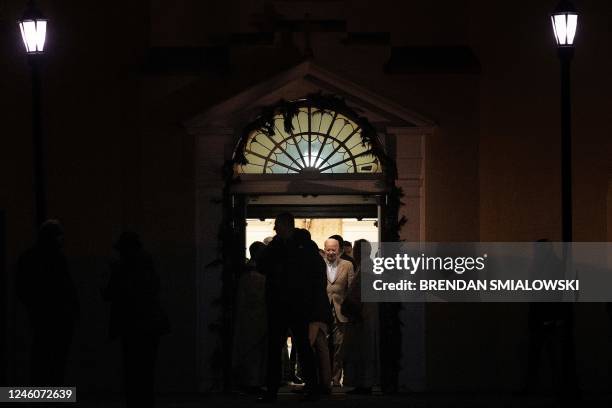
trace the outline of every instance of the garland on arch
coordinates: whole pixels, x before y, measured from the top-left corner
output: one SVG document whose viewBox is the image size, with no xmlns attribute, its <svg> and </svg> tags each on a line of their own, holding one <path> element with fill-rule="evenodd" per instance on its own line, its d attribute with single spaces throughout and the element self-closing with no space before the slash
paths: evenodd
<svg viewBox="0 0 612 408">
<path fill-rule="evenodd" d="M 222 266 L 222 292 L 220 298 L 213 300 L 212 305 L 221 308 L 220 319 L 209 325 L 209 330 L 219 333 L 220 339 L 211 361 L 214 370 L 223 372 L 223 388 L 228 391 L 231 386 L 231 364 L 234 312 L 234 296 L 237 276 L 242 265 L 235 255 L 236 229 L 234 225 L 235 217 L 232 201 L 231 187 L 241 181 L 234 171 L 235 165 L 248 163 L 244 153 L 248 139 L 252 132 L 259 131 L 269 136 L 273 136 L 275 132 L 275 120 L 280 114 L 285 132 L 293 133 L 293 120 L 298 114 L 301 106 L 310 106 L 320 111 L 336 112 L 345 116 L 356 123 L 361 130 L 360 134 L 363 146 L 369 146 L 369 153 L 380 160 L 389 190 L 387 194 L 387 214 L 385 222 L 388 234 L 386 240 L 399 242 L 401 229 L 406 222 L 405 216 L 399 217 L 399 211 L 403 194 L 401 188 L 396 187 L 397 167 L 381 145 L 376 129 L 365 117 L 357 114 L 347 105 L 345 100 L 337 96 L 319 92 L 310 94 L 302 99 L 294 101 L 281 100 L 262 109 L 260 115 L 244 127 L 235 149 L 232 159 L 225 161 L 220 172 L 224 181 L 222 197 L 212 202 L 223 207 L 223 213 L 218 234 L 217 258 L 208 264 L 207 267 Z M 382 378 L 388 392 L 397 389 L 397 379 L 400 368 L 399 362 L 401 358 L 401 321 L 399 317 L 401 304 L 393 303 L 381 304 L 381 322 L 382 338 L 389 340 L 385 346 L 381 348 Z"/>
<path fill-rule="evenodd" d="M 300 100 L 289 101 L 282 99 L 276 103 L 262 108 L 261 114 L 243 129 L 232 160 L 232 164 L 247 164 L 248 162 L 244 154 L 247 142 L 251 133 L 255 131 L 259 131 L 268 136 L 272 137 L 275 133 L 274 121 L 280 115 L 283 120 L 283 125 L 285 132 L 290 133 L 294 132 L 293 119 L 299 114 L 299 108 L 303 106 L 311 106 L 321 112 L 337 112 L 352 120 L 361 130 L 360 134 L 363 146 L 369 146 L 369 154 L 380 160 L 385 173 L 395 179 L 397 178 L 397 171 L 394 161 L 390 159 L 380 142 L 376 129 L 366 117 L 359 115 L 351 109 L 343 98 L 334 95 L 319 92 L 309 94 Z"/>
</svg>

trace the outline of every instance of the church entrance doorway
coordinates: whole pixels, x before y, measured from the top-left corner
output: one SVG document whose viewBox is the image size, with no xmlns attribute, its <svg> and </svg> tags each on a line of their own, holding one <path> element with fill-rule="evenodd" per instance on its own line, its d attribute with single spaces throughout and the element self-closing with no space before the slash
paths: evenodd
<svg viewBox="0 0 612 408">
<path fill-rule="evenodd" d="M 249 197 L 246 209 L 245 244 L 246 250 L 254 241 L 262 241 L 274 235 L 273 227 L 275 216 L 282 212 L 290 212 L 296 217 L 296 227 L 308 230 L 311 234 L 313 241 L 321 248 L 328 237 L 335 234 L 342 236 L 344 240 L 352 243 L 358 239 L 366 239 L 371 242 L 379 242 L 380 238 L 379 231 L 380 198 L 376 196 L 342 196 L 327 195 L 323 196 L 255 196 Z"/>
</svg>

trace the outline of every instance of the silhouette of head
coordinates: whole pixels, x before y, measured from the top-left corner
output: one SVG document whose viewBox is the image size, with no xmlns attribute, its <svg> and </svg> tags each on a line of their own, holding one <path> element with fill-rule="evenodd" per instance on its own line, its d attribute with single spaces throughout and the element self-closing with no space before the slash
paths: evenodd
<svg viewBox="0 0 612 408">
<path fill-rule="evenodd" d="M 325 257 L 328 262 L 332 263 L 336 261 L 339 255 L 339 241 L 333 238 L 330 238 L 325 241 L 324 245 Z"/>
<path fill-rule="evenodd" d="M 311 241 L 311 235 L 309 231 L 305 229 L 300 228 L 294 230 L 293 237 L 298 244 L 302 244 L 307 243 Z"/>
<path fill-rule="evenodd" d="M 349 256 L 353 256 L 353 247 L 350 241 L 344 241 L 343 243 L 342 252 Z"/>
<path fill-rule="evenodd" d="M 359 264 L 361 260 L 370 257 L 371 251 L 372 250 L 370 242 L 364 239 L 360 239 L 355 241 L 354 246 L 354 260 Z"/>
<path fill-rule="evenodd" d="M 274 229 L 279 237 L 283 240 L 289 238 L 295 226 L 295 222 L 294 217 L 291 213 L 286 212 L 284 213 L 278 214 L 275 220 Z"/>
<path fill-rule="evenodd" d="M 57 219 L 51 219 L 44 222 L 39 229 L 38 240 L 38 244 L 46 248 L 55 249 L 62 249 L 64 242 L 64 230 L 61 224 Z"/>
<path fill-rule="evenodd" d="M 261 252 L 266 246 L 263 242 L 258 241 L 255 241 L 249 246 L 249 250 L 250 258 L 256 261 Z"/>
</svg>

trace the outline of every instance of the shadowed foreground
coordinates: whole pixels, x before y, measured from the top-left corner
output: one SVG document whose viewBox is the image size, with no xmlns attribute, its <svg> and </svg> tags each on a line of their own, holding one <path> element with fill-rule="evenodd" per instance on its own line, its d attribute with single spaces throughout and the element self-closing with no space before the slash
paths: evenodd
<svg viewBox="0 0 612 408">
<path fill-rule="evenodd" d="M 256 404 L 254 396 L 234 394 L 192 394 L 158 395 L 156 407 L 161 408 L 173 408 L 218 407 L 222 408 L 247 407 L 285 407 L 289 406 L 314 407 L 362 407 L 366 408 L 385 407 L 412 407 L 416 408 L 461 407 L 561 407 L 568 406 L 609 407 L 612 402 L 612 395 L 595 394 L 583 396 L 580 400 L 563 399 L 552 396 L 519 396 L 501 393 L 497 394 L 429 394 L 425 393 L 413 394 L 380 395 L 364 396 L 348 396 L 343 393 L 335 393 L 316 402 L 301 402 L 298 395 L 287 393 L 280 393 L 276 404 Z M 114 408 L 125 407 L 120 395 L 104 398 L 91 395 L 84 395 L 78 404 L 71 405 L 86 408 Z"/>
</svg>

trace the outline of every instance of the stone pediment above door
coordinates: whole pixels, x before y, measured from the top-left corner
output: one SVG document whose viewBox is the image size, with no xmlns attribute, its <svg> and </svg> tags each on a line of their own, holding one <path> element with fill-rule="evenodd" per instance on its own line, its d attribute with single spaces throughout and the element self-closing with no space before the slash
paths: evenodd
<svg viewBox="0 0 612 408">
<path fill-rule="evenodd" d="M 230 158 L 234 164 L 235 174 L 242 173 L 242 180 L 253 179 L 246 183 L 242 183 L 239 189 L 243 192 L 285 191 L 292 190 L 323 194 L 333 192 L 335 188 L 345 193 L 386 191 L 388 187 L 388 175 L 406 184 L 405 190 L 419 195 L 424 176 L 424 138 L 436 128 L 434 122 L 408 109 L 311 61 L 307 61 L 246 89 L 209 108 L 184 123 L 185 127 L 196 139 L 196 179 L 199 186 L 219 183 L 219 170 Z M 235 158 L 248 150 L 248 142 L 258 135 L 244 133 L 267 109 L 279 107 L 279 101 L 291 101 L 295 103 L 312 100 L 303 98 L 314 95 L 326 95 L 341 101 L 346 116 L 338 115 L 346 119 L 353 119 L 352 126 L 363 118 L 367 123 L 367 127 L 374 130 L 374 137 L 366 138 L 376 154 L 367 156 L 368 152 L 357 153 L 362 160 L 352 160 L 358 156 L 332 161 L 331 156 L 337 153 L 332 146 L 327 154 L 324 147 L 312 148 L 317 152 L 307 156 L 304 149 L 296 148 L 297 155 L 279 147 L 279 140 L 274 141 L 272 137 L 257 139 L 276 146 L 267 146 L 267 151 L 259 152 L 256 160 L 247 159 L 249 163 L 260 166 L 263 170 L 259 174 L 239 168 L 240 161 Z M 321 143 L 328 146 L 341 144 L 341 138 L 332 138 L 328 131 Z M 291 134 L 291 138 L 298 144 L 300 135 Z M 343 153 L 349 156 L 354 152 L 347 147 Z M 333 110 L 326 109 L 327 116 L 334 117 Z M 316 135 L 306 137 L 309 146 Z M 284 172 L 291 177 L 274 178 Z M 281 150 L 284 158 L 280 159 L 275 155 Z M 336 165 L 341 161 L 346 164 L 344 169 Z M 307 108 L 309 115 L 316 109 Z M 378 169 L 385 167 L 384 174 Z M 391 168 L 384 163 L 393 163 Z M 354 146 L 358 142 L 353 138 Z"/>
<path fill-rule="evenodd" d="M 190 133 L 195 135 L 210 134 L 211 127 L 236 129 L 244 126 L 258 116 L 263 108 L 276 104 L 280 100 L 297 100 L 313 93 L 321 93 L 334 95 L 344 99 L 349 107 L 357 114 L 364 117 L 382 133 L 391 130 L 394 134 L 399 129 L 410 130 L 410 133 L 427 134 L 433 132 L 434 122 L 380 95 L 366 87 L 348 80 L 330 70 L 324 68 L 312 61 L 305 61 L 290 69 L 252 86 L 237 94 L 232 96 L 199 114 L 184 123 Z"/>
</svg>

